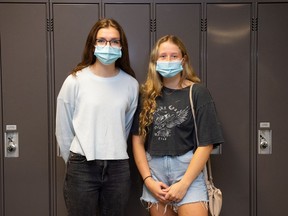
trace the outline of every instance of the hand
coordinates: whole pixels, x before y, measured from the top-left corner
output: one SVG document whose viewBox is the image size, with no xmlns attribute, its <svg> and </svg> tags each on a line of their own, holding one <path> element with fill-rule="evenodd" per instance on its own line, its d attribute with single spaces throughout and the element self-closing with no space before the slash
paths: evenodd
<svg viewBox="0 0 288 216">
<path fill-rule="evenodd" d="M 150 178 L 145 181 L 145 184 L 148 189 L 159 202 L 166 203 L 170 202 L 168 199 L 167 201 L 165 197 L 167 193 L 166 191 L 163 191 L 169 187 L 169 186 L 162 182 L 156 181 L 152 178 Z"/>
<path fill-rule="evenodd" d="M 188 187 L 180 181 L 171 185 L 170 187 L 163 189 L 163 193 L 164 192 L 166 193 L 165 198 L 165 200 L 172 202 L 180 202 L 183 198 L 185 195 L 187 191 Z"/>
</svg>

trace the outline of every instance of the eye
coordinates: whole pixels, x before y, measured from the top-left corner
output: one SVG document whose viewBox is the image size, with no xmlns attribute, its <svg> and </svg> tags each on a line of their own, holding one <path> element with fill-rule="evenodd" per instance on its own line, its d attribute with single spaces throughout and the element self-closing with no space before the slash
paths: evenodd
<svg viewBox="0 0 288 216">
<path fill-rule="evenodd" d="M 109 42 L 115 45 L 120 45 L 120 40 L 111 40 L 111 42 Z"/>
<path fill-rule="evenodd" d="M 96 39 L 97 46 L 98 45 L 105 45 L 106 44 L 106 40 L 104 39 Z"/>
<path fill-rule="evenodd" d="M 167 57 L 167 55 L 161 54 L 163 55 L 159 55 L 158 59 L 163 60 L 165 60 Z"/>
</svg>

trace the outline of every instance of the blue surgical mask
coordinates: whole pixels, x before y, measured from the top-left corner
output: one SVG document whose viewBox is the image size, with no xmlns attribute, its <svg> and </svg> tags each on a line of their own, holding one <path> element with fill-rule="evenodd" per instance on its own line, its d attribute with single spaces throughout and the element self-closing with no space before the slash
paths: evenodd
<svg viewBox="0 0 288 216">
<path fill-rule="evenodd" d="M 108 46 L 101 47 L 97 46 L 95 46 L 95 49 L 94 54 L 96 57 L 102 64 L 109 65 L 113 63 L 119 58 L 121 58 L 122 54 L 121 48 Z"/>
<path fill-rule="evenodd" d="M 176 75 L 183 70 L 182 63 L 181 59 L 176 61 L 157 61 L 156 67 L 156 71 L 163 76 L 163 77 L 168 78 L 172 77 Z"/>
</svg>

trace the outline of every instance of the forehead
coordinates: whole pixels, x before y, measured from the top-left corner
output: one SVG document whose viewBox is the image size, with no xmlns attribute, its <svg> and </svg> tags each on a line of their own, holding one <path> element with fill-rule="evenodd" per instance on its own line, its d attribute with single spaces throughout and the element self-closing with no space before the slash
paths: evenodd
<svg viewBox="0 0 288 216">
<path fill-rule="evenodd" d="M 120 38 L 120 34 L 117 29 L 116 29 L 112 27 L 107 27 L 109 28 L 103 28 L 99 29 L 99 31 L 97 33 L 97 38 L 103 38 L 107 39 L 114 38 Z"/>
<path fill-rule="evenodd" d="M 165 41 L 167 42 L 162 42 L 164 43 L 160 44 L 158 51 L 159 54 L 164 53 L 176 53 L 181 54 L 181 51 L 177 45 L 169 41 Z"/>
</svg>

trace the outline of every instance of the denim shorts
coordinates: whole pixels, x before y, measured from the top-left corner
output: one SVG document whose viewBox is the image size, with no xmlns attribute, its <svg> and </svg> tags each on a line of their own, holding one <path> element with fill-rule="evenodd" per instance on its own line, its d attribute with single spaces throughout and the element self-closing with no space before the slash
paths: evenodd
<svg viewBox="0 0 288 216">
<path fill-rule="evenodd" d="M 157 181 L 161 181 L 169 186 L 181 180 L 184 175 L 193 156 L 193 151 L 190 151 L 180 156 L 152 156 L 146 151 L 146 156 L 150 169 L 151 174 L 153 179 Z M 203 172 L 201 172 L 198 176 L 192 183 L 188 189 L 186 194 L 180 202 L 173 202 L 169 204 L 174 206 L 174 210 L 175 209 L 184 204 L 196 202 L 208 202 L 208 198 L 207 189 Z M 158 202 L 150 192 L 144 184 L 143 189 L 142 197 L 139 199 L 142 201 L 153 204 L 157 204 Z"/>
</svg>

